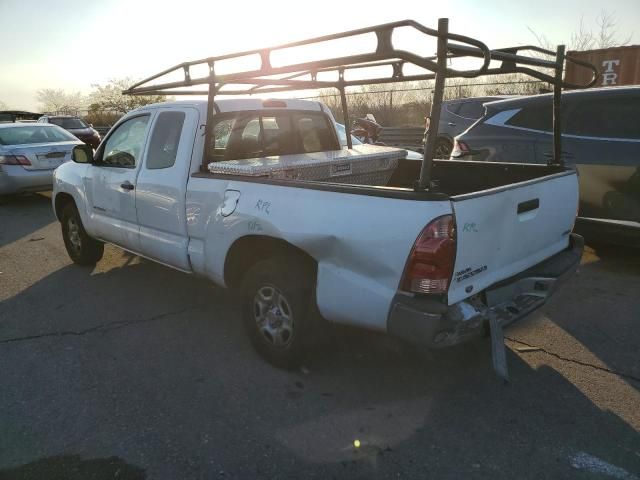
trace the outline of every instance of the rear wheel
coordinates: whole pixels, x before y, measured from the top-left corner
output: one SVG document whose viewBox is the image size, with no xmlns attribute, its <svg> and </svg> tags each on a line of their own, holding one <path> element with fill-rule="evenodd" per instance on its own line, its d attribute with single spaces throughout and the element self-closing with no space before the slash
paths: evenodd
<svg viewBox="0 0 640 480">
<path fill-rule="evenodd" d="M 313 304 L 314 300 L 313 290 L 314 286 L 313 270 L 305 259 L 297 255 L 278 257 L 261 261 L 254 265 L 245 276 L 242 289 L 243 315 L 244 326 L 254 346 L 261 356 L 271 363 L 282 368 L 293 368 L 298 366 L 313 343 L 315 328 L 319 319 Z"/>
<path fill-rule="evenodd" d="M 78 210 L 74 204 L 70 204 L 63 208 L 61 223 L 62 234 L 66 249 L 73 262 L 80 265 L 94 265 L 102 258 L 104 249 L 104 244 L 90 237 L 86 232 L 83 226 Z"/>
</svg>

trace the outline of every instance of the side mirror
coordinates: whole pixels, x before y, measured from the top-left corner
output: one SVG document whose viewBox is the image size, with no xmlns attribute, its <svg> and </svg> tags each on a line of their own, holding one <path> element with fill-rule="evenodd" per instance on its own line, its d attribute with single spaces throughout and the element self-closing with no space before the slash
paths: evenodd
<svg viewBox="0 0 640 480">
<path fill-rule="evenodd" d="M 88 145 L 84 144 L 82 145 L 78 145 L 73 148 L 72 155 L 72 160 L 77 163 L 85 164 L 89 163 L 93 163 L 94 158 L 93 157 L 93 149 Z"/>
<path fill-rule="evenodd" d="M 93 128 L 93 124 L 91 123 L 87 124 L 89 125 L 89 127 Z"/>
</svg>

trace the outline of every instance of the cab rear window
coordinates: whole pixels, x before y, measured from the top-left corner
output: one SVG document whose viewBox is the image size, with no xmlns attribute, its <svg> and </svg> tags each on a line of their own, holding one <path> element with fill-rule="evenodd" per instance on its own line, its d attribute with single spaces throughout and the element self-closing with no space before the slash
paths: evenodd
<svg viewBox="0 0 640 480">
<path fill-rule="evenodd" d="M 214 119 L 210 161 L 221 161 L 324 151 L 340 149 L 326 114 L 321 112 L 281 111 L 276 112 L 260 111 L 217 115 Z"/>
</svg>

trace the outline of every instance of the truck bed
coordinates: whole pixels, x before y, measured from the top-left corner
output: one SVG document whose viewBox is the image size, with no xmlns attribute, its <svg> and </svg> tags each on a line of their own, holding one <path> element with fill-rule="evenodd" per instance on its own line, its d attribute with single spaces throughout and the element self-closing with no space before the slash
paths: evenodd
<svg viewBox="0 0 640 480">
<path fill-rule="evenodd" d="M 304 185 L 323 183 L 330 188 L 330 183 L 356 187 L 363 193 L 367 187 L 380 187 L 371 189 L 371 193 L 382 190 L 387 195 L 394 190 L 399 194 L 407 189 L 412 190 L 420 175 L 421 161 L 405 159 L 406 151 L 396 148 L 368 145 L 357 145 L 352 149 L 226 161 L 210 163 L 208 174 L 239 179 L 243 177 L 250 181 L 295 183 L 300 182 Z M 432 173 L 433 191 L 442 196 L 455 197 L 493 189 L 540 178 L 565 171 L 565 167 L 516 163 L 499 163 L 447 160 L 434 160 Z"/>
<path fill-rule="evenodd" d="M 527 181 L 566 171 L 565 167 L 514 163 L 498 163 L 446 160 L 434 160 L 433 165 L 432 176 L 436 191 L 451 196 L 459 196 Z M 386 186 L 400 188 L 412 188 L 414 183 L 420 174 L 421 162 L 413 161 L 404 159 L 400 161 L 393 175 Z"/>
</svg>

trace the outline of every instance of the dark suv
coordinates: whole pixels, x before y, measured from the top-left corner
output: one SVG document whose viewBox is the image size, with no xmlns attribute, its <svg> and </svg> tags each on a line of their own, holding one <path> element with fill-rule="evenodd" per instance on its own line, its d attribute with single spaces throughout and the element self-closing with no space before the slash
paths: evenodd
<svg viewBox="0 0 640 480">
<path fill-rule="evenodd" d="M 604 224 L 615 242 L 636 243 L 640 233 L 640 86 L 627 87 L 612 87 L 566 92 L 562 96 L 562 150 L 565 163 L 576 167 L 579 173 L 580 193 L 579 227 L 586 233 L 600 231 Z M 547 94 L 485 103 L 485 114 L 477 123 L 456 138 L 451 158 L 496 162 L 546 163 L 553 151 L 552 124 L 552 95 Z"/>
<path fill-rule="evenodd" d="M 453 145 L 454 138 L 465 130 L 474 123 L 482 116 L 484 111 L 483 107 L 483 103 L 511 97 L 501 96 L 486 96 L 484 97 L 476 97 L 466 98 L 444 101 L 441 109 L 437 141 L 435 149 L 435 158 L 449 158 Z"/>
<path fill-rule="evenodd" d="M 86 144 L 90 145 L 95 151 L 100 143 L 101 139 L 99 133 L 88 124 L 78 117 L 72 116 L 65 116 L 61 115 L 55 116 L 49 116 L 45 115 L 38 119 L 38 123 L 49 123 L 57 125 L 68 131 Z"/>
</svg>

